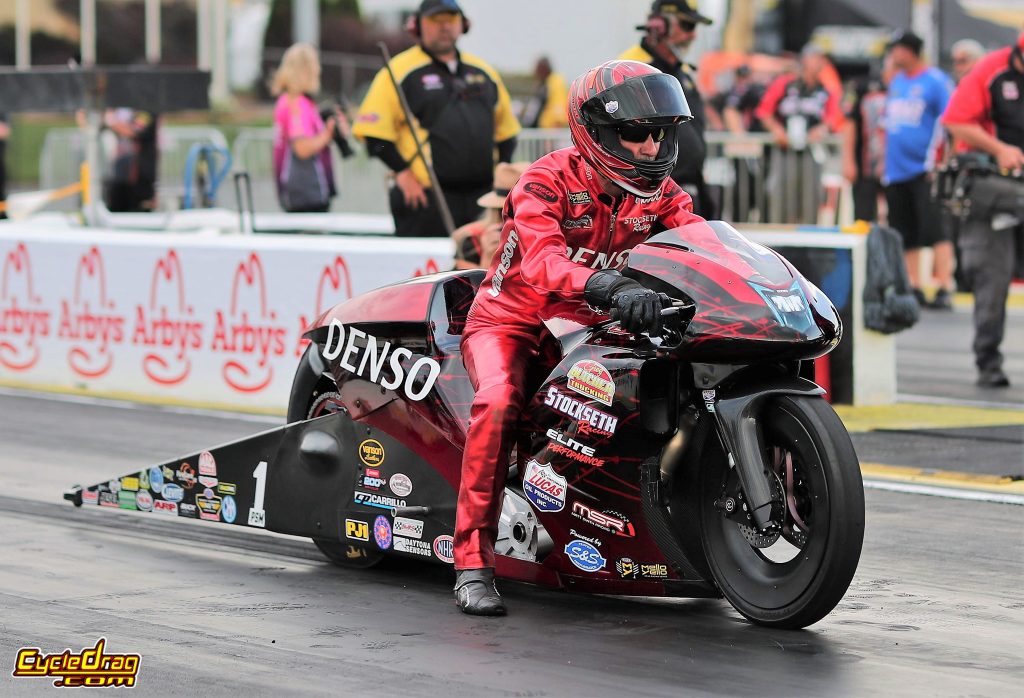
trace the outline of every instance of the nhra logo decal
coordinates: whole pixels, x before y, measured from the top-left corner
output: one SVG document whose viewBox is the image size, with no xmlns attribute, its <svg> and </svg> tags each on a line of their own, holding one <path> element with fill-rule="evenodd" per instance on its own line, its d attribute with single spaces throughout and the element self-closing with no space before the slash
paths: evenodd
<svg viewBox="0 0 1024 698">
<path fill-rule="evenodd" d="M 577 192 L 568 192 L 568 199 L 571 204 L 576 205 L 592 204 L 592 200 L 589 191 L 585 190 Z"/>
<path fill-rule="evenodd" d="M 454 540 L 452 536 L 448 535 L 440 535 L 434 539 L 432 547 L 435 555 L 441 560 L 449 564 L 454 564 L 453 550 L 454 544 Z"/>
<path fill-rule="evenodd" d="M 526 183 L 523 188 L 524 191 L 533 195 L 542 200 L 552 203 L 558 202 L 558 196 L 550 187 L 538 182 L 531 181 Z"/>
<path fill-rule="evenodd" d="M 358 491 L 354 493 L 354 503 L 377 508 L 389 509 L 406 506 L 406 500 L 397 498 L 370 493 L 360 492 Z"/>
<path fill-rule="evenodd" d="M 374 439 L 366 439 L 359 444 L 358 451 L 359 458 L 362 463 L 367 466 L 372 467 L 382 465 L 385 459 L 385 451 L 381 443 Z"/>
<path fill-rule="evenodd" d="M 333 319 L 329 326 L 328 335 L 322 353 L 324 359 L 330 362 L 337 360 L 340 367 L 369 380 L 388 390 L 395 390 L 402 386 L 407 397 L 413 401 L 422 400 L 430 393 L 440 373 L 440 364 L 433 359 L 425 356 L 419 358 L 406 370 L 402 362 L 413 357 L 412 351 L 403 347 L 393 347 L 389 341 L 384 341 L 382 348 L 377 338 L 353 327 L 346 328 L 339 320 Z M 357 367 L 355 363 L 348 363 L 349 359 L 360 353 L 360 348 L 354 344 L 357 337 L 366 339 Z M 391 379 L 382 375 L 385 364 L 390 367 Z"/>
<path fill-rule="evenodd" d="M 615 393 L 615 385 L 609 372 L 604 366 L 595 361 L 589 360 L 583 360 L 575 363 L 569 370 L 567 374 L 568 380 L 567 387 L 572 390 L 589 398 L 595 399 L 611 407 Z"/>
<path fill-rule="evenodd" d="M 614 434 L 617 426 L 618 419 L 600 410 L 588 406 L 579 400 L 563 394 L 555 387 L 549 387 L 545 399 L 544 404 L 561 413 L 578 420 L 579 434 L 594 434 L 602 436 L 610 436 Z"/>
<path fill-rule="evenodd" d="M 41 353 L 36 338 L 49 336 L 50 312 L 40 309 L 34 309 L 30 306 L 41 306 L 41 298 L 34 292 L 30 257 L 25 243 L 19 243 L 13 250 L 7 253 L 0 276 L 0 364 L 12 371 L 25 371 L 31 369 L 38 361 Z M 24 290 L 20 293 L 14 292 L 16 287 Z M 18 278 L 23 279 L 22 283 L 13 283 Z"/>
<path fill-rule="evenodd" d="M 491 279 L 491 288 L 487 291 L 492 297 L 496 297 L 500 294 L 504 278 L 510 268 L 512 259 L 519 241 L 519 236 L 514 228 L 510 228 L 507 239 L 502 249 L 499 263 Z"/>
<path fill-rule="evenodd" d="M 556 474 L 550 465 L 543 465 L 532 459 L 527 465 L 523 480 L 524 492 L 533 505 L 541 512 L 553 512 L 560 511 L 564 508 L 566 496 L 567 484 L 566 478 Z"/>
<path fill-rule="evenodd" d="M 386 550 L 391 547 L 392 539 L 392 531 L 391 526 L 388 520 L 385 516 L 381 515 L 376 518 L 374 524 L 374 538 L 377 545 L 381 550 Z"/>
<path fill-rule="evenodd" d="M 591 508 L 579 501 L 575 501 L 572 506 L 572 515 L 602 530 L 624 537 L 635 537 L 635 530 L 631 521 L 623 515 L 613 511 L 598 511 Z"/>
<path fill-rule="evenodd" d="M 579 569 L 588 572 L 595 572 L 601 570 L 606 565 L 606 559 L 602 557 L 598 549 L 588 542 L 580 540 L 574 540 L 565 546 L 565 552 L 572 564 Z"/>
</svg>

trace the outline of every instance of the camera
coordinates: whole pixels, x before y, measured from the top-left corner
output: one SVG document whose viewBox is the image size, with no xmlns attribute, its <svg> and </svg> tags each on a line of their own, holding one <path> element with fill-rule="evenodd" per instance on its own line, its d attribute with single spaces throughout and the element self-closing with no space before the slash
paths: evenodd
<svg viewBox="0 0 1024 698">
<path fill-rule="evenodd" d="M 346 159 L 354 155 L 354 151 L 347 139 L 336 128 L 332 134 L 334 142 L 337 146 L 342 157 Z M 336 111 L 341 110 L 341 106 L 336 103 L 329 103 L 320 105 L 319 113 L 321 118 L 325 123 L 328 119 L 336 117 Z"/>
</svg>

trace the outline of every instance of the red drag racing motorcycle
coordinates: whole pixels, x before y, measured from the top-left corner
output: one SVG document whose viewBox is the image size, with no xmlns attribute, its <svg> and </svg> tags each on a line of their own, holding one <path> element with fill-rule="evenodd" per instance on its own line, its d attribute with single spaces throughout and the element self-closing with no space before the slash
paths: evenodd
<svg viewBox="0 0 1024 698">
<path fill-rule="evenodd" d="M 550 307 L 542 349 L 534 364 L 500 519 L 497 576 L 583 592 L 646 596 L 725 597 L 743 616 L 760 625 L 800 629 L 828 614 L 845 594 L 859 562 L 864 526 L 864 496 L 858 461 L 846 429 L 806 374 L 811 360 L 832 350 L 840 339 L 840 321 L 830 301 L 778 254 L 745 238 L 725 223 L 698 223 L 657 234 L 631 251 L 625 273 L 671 298 L 662 336 L 632 335 L 582 302 Z M 460 340 L 469 307 L 484 274 L 477 270 L 426 276 L 374 290 L 330 309 L 307 332 L 310 343 L 294 377 L 286 426 L 65 494 L 74 502 L 256 527 L 313 539 L 325 556 L 344 566 L 368 567 L 390 554 L 451 565 L 457 489 L 473 391 L 461 361 Z"/>
</svg>

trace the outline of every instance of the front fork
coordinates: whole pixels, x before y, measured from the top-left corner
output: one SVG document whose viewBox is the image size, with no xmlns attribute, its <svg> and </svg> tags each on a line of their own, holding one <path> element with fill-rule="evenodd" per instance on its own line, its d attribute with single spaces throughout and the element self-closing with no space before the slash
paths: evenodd
<svg viewBox="0 0 1024 698">
<path fill-rule="evenodd" d="M 767 474 L 770 465 L 766 462 L 762 431 L 759 427 L 759 415 L 764 403 L 772 397 L 785 394 L 811 396 L 821 395 L 826 391 L 812 382 L 802 378 L 786 377 L 760 383 L 744 384 L 724 390 L 702 390 L 706 410 L 714 415 L 716 427 L 726 451 L 730 467 L 735 467 L 756 529 L 763 534 L 779 529 L 782 523 L 771 520 L 772 495 Z"/>
</svg>

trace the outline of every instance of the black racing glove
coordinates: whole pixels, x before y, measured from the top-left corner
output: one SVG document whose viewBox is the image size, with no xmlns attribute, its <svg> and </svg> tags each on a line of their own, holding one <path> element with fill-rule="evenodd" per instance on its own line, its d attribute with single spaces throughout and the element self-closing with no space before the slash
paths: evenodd
<svg viewBox="0 0 1024 698">
<path fill-rule="evenodd" d="M 598 271 L 589 278 L 585 286 L 584 298 L 595 307 L 610 310 L 624 328 L 634 334 L 646 331 L 653 335 L 660 331 L 661 323 L 662 300 L 659 294 L 631 279 L 624 277 L 617 271 Z"/>
</svg>

